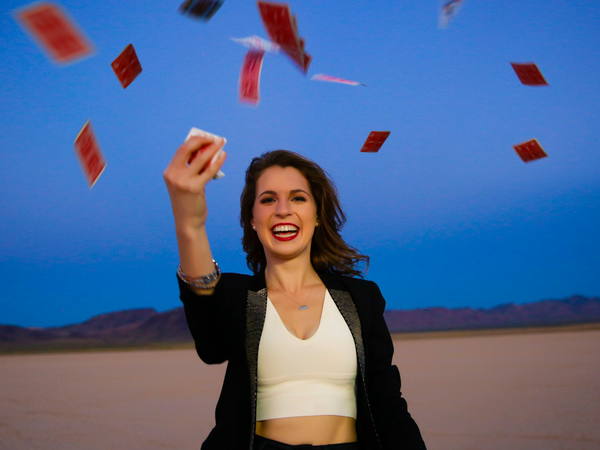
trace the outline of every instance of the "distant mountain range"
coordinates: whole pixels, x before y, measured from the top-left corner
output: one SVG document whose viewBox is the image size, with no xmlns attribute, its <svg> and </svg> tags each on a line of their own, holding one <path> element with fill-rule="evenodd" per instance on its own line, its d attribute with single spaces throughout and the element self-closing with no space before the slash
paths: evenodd
<svg viewBox="0 0 600 450">
<path fill-rule="evenodd" d="M 191 338 L 182 308 L 175 309 L 160 313 L 151 308 L 125 310 L 99 315 L 81 323 L 59 327 L 31 328 L 9 325 L 0 325 L 0 351 L 97 348 L 154 346 L 161 347 L 191 343 Z M 384 313 L 390 332 L 397 333 L 529 327 L 539 327 L 600 322 L 600 298 L 576 295 L 562 300 L 545 300 L 521 305 L 505 304 L 486 309 L 437 307 L 409 310 L 389 310 Z"/>
</svg>

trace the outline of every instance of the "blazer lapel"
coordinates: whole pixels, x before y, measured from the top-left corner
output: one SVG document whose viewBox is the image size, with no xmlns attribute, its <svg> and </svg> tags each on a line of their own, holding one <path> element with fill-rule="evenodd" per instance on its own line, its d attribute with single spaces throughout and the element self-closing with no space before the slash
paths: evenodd
<svg viewBox="0 0 600 450">
<path fill-rule="evenodd" d="M 257 367 L 259 346 L 265 320 L 267 303 L 267 289 L 264 287 L 257 291 L 248 290 L 246 309 L 246 353 L 249 371 L 251 394 L 251 424 L 250 449 L 252 449 L 256 423 L 257 393 Z"/>
<path fill-rule="evenodd" d="M 360 319 L 355 305 L 348 291 L 329 289 L 330 294 L 335 303 L 346 322 L 354 339 L 359 366 L 363 381 L 365 378 L 365 356 L 364 345 L 362 335 Z"/>
</svg>

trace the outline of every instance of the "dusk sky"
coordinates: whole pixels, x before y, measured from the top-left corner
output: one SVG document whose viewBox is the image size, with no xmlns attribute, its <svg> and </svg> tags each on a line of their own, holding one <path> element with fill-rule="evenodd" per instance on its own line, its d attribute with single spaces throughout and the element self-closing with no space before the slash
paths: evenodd
<svg viewBox="0 0 600 450">
<path fill-rule="evenodd" d="M 172 214 L 162 172 L 192 126 L 227 137 L 225 178 L 210 183 L 208 231 L 213 253 L 223 271 L 249 273 L 240 244 L 239 203 L 244 173 L 252 157 L 279 148 L 296 151 L 318 162 L 335 179 L 348 220 L 342 236 L 372 260 L 367 278 L 378 283 L 391 309 L 431 307 L 489 307 L 507 302 L 523 303 L 578 294 L 600 296 L 600 1 L 510 0 L 499 2 L 467 0 L 447 29 L 438 29 L 439 4 L 436 0 L 374 1 L 321 0 L 289 2 L 313 60 L 306 78 L 285 55 L 266 54 L 262 70 L 260 103 L 257 109 L 238 103 L 238 77 L 246 49 L 228 39 L 256 35 L 268 39 L 254 0 L 227 0 L 208 24 L 177 13 L 180 1 L 59 1 L 94 45 L 95 55 L 65 67 L 54 64 L 18 25 L 12 13 L 29 2 L 3 0 L 0 18 L 0 117 L 0 323 L 37 327 L 55 326 L 82 321 L 100 313 L 150 306 L 160 311 L 180 307 L 175 275 L 178 259 Z M 107 160 L 107 169 L 90 191 L 73 151 L 74 138 L 89 118 Z M 109 65 L 130 42 L 135 48 L 144 71 L 127 89 L 123 89 Z M 522 86 L 509 62 L 536 62 L 550 86 Z M 549 157 L 528 163 L 522 162 L 511 146 L 537 137 Z M 370 131 L 389 130 L 391 135 L 377 154 L 359 153 Z M 317 72 L 365 83 L 357 87 L 309 80 Z"/>
</svg>

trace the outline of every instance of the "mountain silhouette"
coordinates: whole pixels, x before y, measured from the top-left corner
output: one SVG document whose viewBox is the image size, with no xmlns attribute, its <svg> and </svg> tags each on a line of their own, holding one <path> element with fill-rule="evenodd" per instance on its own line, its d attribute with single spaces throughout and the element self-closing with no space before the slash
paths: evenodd
<svg viewBox="0 0 600 450">
<path fill-rule="evenodd" d="M 0 325 L 0 351 L 15 351 L 31 349 L 68 349 L 126 347 L 157 345 L 167 346 L 191 343 L 192 339 L 186 323 L 183 307 L 158 313 L 154 308 L 132 309 L 102 314 L 80 323 L 57 327 L 39 328 L 30 328 L 11 325 Z M 390 333 L 397 333 L 531 327 L 541 327 L 600 322 L 600 298 L 577 295 L 561 300 L 545 300 L 519 305 L 511 303 L 488 308 L 456 308 L 434 307 L 409 310 L 388 310 L 384 314 Z"/>
</svg>

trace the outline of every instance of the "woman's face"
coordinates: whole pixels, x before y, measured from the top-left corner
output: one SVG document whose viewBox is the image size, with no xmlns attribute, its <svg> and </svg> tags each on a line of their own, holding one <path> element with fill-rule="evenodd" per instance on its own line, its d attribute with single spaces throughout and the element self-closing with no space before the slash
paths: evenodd
<svg viewBox="0 0 600 450">
<path fill-rule="evenodd" d="M 307 255 L 310 261 L 310 252 L 311 242 L 316 224 L 316 205 L 308 182 L 299 170 L 292 167 L 283 168 L 278 166 L 273 166 L 263 171 L 257 182 L 256 189 L 256 196 L 253 208 L 253 218 L 251 222 L 263 246 L 267 260 L 287 260 L 295 258 L 301 255 Z"/>
</svg>

